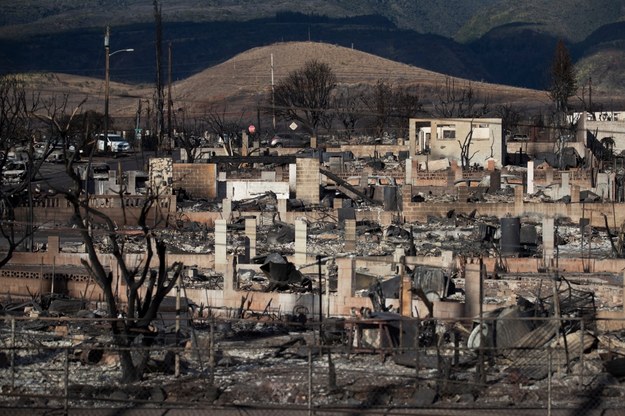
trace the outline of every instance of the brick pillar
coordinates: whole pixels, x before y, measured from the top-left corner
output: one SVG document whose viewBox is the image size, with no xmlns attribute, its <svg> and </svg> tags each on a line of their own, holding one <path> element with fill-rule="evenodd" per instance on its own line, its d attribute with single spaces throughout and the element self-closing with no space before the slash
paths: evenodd
<svg viewBox="0 0 625 416">
<path fill-rule="evenodd" d="M 570 176 L 568 172 L 562 172 L 561 175 L 561 191 L 560 196 L 570 195 Z"/>
<path fill-rule="evenodd" d="M 553 169 L 550 167 L 549 167 L 545 169 L 545 186 L 549 186 L 550 185 L 553 183 L 554 173 Z"/>
<path fill-rule="evenodd" d="M 578 185 L 571 185 L 570 188 L 570 193 L 571 203 L 579 203 L 580 201 L 580 186 Z"/>
<path fill-rule="evenodd" d="M 412 316 L 412 281 L 411 276 L 406 274 L 404 263 L 405 255 L 405 250 L 402 248 L 396 248 L 393 257 L 393 261 L 395 265 L 397 272 L 400 277 L 400 287 L 399 300 L 400 302 L 399 311 L 402 316 Z"/>
<path fill-rule="evenodd" d="M 450 163 L 450 169 L 453 175 L 453 180 L 458 180 L 463 178 L 463 174 L 462 169 L 458 164 L 458 160 L 451 160 Z"/>
<path fill-rule="evenodd" d="M 231 200 L 227 198 L 222 200 L 222 218 L 227 221 L 229 221 L 231 215 L 232 209 L 232 200 Z"/>
<path fill-rule="evenodd" d="M 479 262 L 477 263 L 466 264 L 465 269 L 465 316 L 469 318 L 479 316 L 480 304 L 483 300 L 483 296 L 480 265 Z"/>
<path fill-rule="evenodd" d="M 277 200 L 277 206 L 278 212 L 281 216 L 283 219 L 287 212 L 287 199 L 283 199 L 283 198 Z"/>
<path fill-rule="evenodd" d="M 405 179 L 404 183 L 407 184 L 414 184 L 413 179 L 413 173 L 414 173 L 413 169 L 413 165 L 416 161 L 411 158 L 409 158 L 405 160 Z"/>
<path fill-rule="evenodd" d="M 222 219 L 216 219 L 215 222 L 215 266 L 221 265 L 222 266 L 227 265 L 227 224 L 226 220 Z"/>
<path fill-rule="evenodd" d="M 542 224 L 543 256 L 544 261 L 546 266 L 550 266 L 551 262 L 554 257 L 555 239 L 554 218 L 544 218 Z"/>
<path fill-rule="evenodd" d="M 413 119 L 409 119 L 409 158 L 411 158 L 415 155 L 417 150 L 416 135 L 416 123 Z"/>
<path fill-rule="evenodd" d="M 300 220 L 295 220 L 295 250 L 294 261 L 296 265 L 302 265 L 306 263 L 307 259 L 307 225 L 304 221 Z"/>
<path fill-rule="evenodd" d="M 248 156 L 249 154 L 249 138 L 246 132 L 244 130 L 242 133 L 242 134 L 241 156 Z"/>
<path fill-rule="evenodd" d="M 301 200 L 308 204 L 319 204 L 320 196 L 319 188 L 320 184 L 319 163 L 318 159 L 306 158 L 298 158 L 296 162 L 296 193 L 297 199 Z"/>
<path fill-rule="evenodd" d="M 352 258 L 336 258 L 336 265 L 338 269 L 337 296 L 337 305 L 341 305 L 345 304 L 346 300 L 352 297 L 352 288 L 353 274 L 354 262 Z M 347 311 L 342 312 L 346 313 Z"/>
<path fill-rule="evenodd" d="M 344 251 L 349 252 L 354 251 L 356 247 L 356 240 L 357 236 L 356 229 L 356 220 L 352 219 L 345 219 L 344 234 Z"/>
<path fill-rule="evenodd" d="M 401 186 L 402 200 L 402 207 L 407 208 L 412 201 L 412 185 L 405 184 Z"/>
<path fill-rule="evenodd" d="M 522 216 L 524 212 L 524 205 L 523 207 L 524 202 L 523 200 L 524 196 L 524 192 L 523 188 L 520 186 L 515 188 L 514 187 L 515 194 L 515 198 L 514 203 L 515 207 L 515 215 L 518 216 Z"/>
<path fill-rule="evenodd" d="M 60 237 L 58 236 L 48 236 L 47 247 L 47 252 L 53 255 L 59 253 L 60 251 Z"/>
<path fill-rule="evenodd" d="M 534 186 L 534 161 L 528 161 L 527 166 L 527 194 L 530 195 L 534 194 L 535 191 Z"/>
<path fill-rule="evenodd" d="M 245 218 L 245 234 L 249 241 L 250 247 L 249 251 L 250 259 L 254 258 L 256 255 L 256 241 L 257 227 L 256 218 Z"/>
</svg>

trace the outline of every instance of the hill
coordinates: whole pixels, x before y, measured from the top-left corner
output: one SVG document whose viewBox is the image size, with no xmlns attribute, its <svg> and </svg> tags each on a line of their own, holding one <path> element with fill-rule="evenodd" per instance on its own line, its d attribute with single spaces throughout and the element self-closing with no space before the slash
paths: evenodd
<svg viewBox="0 0 625 416">
<path fill-rule="evenodd" d="M 273 55 L 274 71 L 274 82 L 278 82 L 290 72 L 303 66 L 305 62 L 314 59 L 329 64 L 337 76 L 339 83 L 346 84 L 374 84 L 379 80 L 405 87 L 417 87 L 427 101 L 432 99 L 431 93 L 438 87 L 444 85 L 446 75 L 386 59 L 364 52 L 335 45 L 315 42 L 285 42 L 262 47 L 254 48 L 238 55 L 221 64 L 203 71 L 185 80 L 175 83 L 176 96 L 185 101 L 200 103 L 213 102 L 228 98 L 243 97 L 255 97 L 265 99 L 271 90 L 271 60 Z M 499 102 L 512 102 L 521 105 L 545 98 L 545 92 L 477 82 L 471 82 L 472 87 L 483 96 L 490 96 Z M 459 85 L 464 85 L 470 81 L 458 79 Z"/>
<path fill-rule="evenodd" d="M 314 59 L 328 63 L 336 74 L 340 84 L 374 84 L 380 80 L 417 92 L 423 103 L 429 108 L 436 97 L 437 89 L 445 84 L 446 75 L 386 59 L 355 49 L 315 42 L 284 42 L 252 49 L 236 55 L 225 62 L 206 69 L 188 78 L 174 82 L 171 87 L 173 107 L 178 116 L 189 119 L 201 119 L 211 107 L 215 111 L 236 114 L 254 120 L 258 104 L 267 103 L 271 89 L 271 57 L 274 63 L 274 82 L 278 82 L 290 72 L 303 66 L 305 62 Z M 60 74 L 30 74 L 27 78 L 32 88 L 43 92 L 44 96 L 69 94 L 71 103 L 76 103 L 87 97 L 85 109 L 103 110 L 103 81 L 95 78 Z M 493 108 L 500 103 L 510 104 L 518 108 L 542 108 L 547 100 L 545 91 L 541 91 L 477 82 L 456 78 L 456 85 L 463 86 L 470 84 L 476 94 L 483 100 L 488 100 Z M 110 113 L 120 124 L 133 125 L 139 101 L 143 103 L 143 112 L 154 97 L 154 87 L 150 85 L 135 85 L 112 82 L 110 93 Z"/>
</svg>

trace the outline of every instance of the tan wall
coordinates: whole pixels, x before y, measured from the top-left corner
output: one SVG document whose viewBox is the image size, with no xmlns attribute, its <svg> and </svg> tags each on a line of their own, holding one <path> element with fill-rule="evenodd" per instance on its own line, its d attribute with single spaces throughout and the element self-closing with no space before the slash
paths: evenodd
<svg viewBox="0 0 625 416">
<path fill-rule="evenodd" d="M 177 188 L 179 187 L 185 189 L 186 192 L 190 193 L 193 198 L 215 198 L 217 195 L 217 168 L 216 164 L 205 163 L 197 164 L 175 163 L 173 166 L 173 173 L 174 187 Z"/>
<path fill-rule="evenodd" d="M 403 206 L 402 216 L 409 222 L 418 221 L 425 221 L 429 215 L 443 216 L 452 209 L 457 213 L 468 214 L 476 210 L 481 215 L 494 216 L 500 218 L 508 215 L 515 216 L 523 216 L 552 217 L 557 218 L 564 217 L 569 218 L 574 222 L 579 222 L 579 218 L 588 218 L 593 226 L 605 227 L 604 214 L 608 216 L 608 223 L 610 227 L 619 227 L 625 220 L 625 203 L 589 203 L 585 204 L 577 203 L 543 203 L 523 202 L 522 198 L 517 200 L 513 203 L 472 203 L 456 201 L 451 203 L 411 202 L 412 189 L 411 185 L 404 185 L 402 190 Z"/>
<path fill-rule="evenodd" d="M 319 186 L 320 182 L 319 161 L 315 159 L 298 158 L 296 162 L 296 198 L 310 204 L 318 204 L 320 200 L 320 191 Z"/>
<path fill-rule="evenodd" d="M 62 265 L 79 265 L 85 254 L 55 253 L 18 253 L 11 263 L 0 271 L 0 293 L 28 297 L 36 293 L 51 293 L 53 283 L 44 274 L 63 274 Z M 272 310 L 290 314 L 296 306 L 305 306 L 310 313 L 318 314 L 318 294 L 248 292 L 236 289 L 232 284 L 224 284 L 224 290 L 186 289 L 184 293 L 194 303 L 217 308 L 237 309 L 241 304 L 241 298 L 247 298 L 250 302 L 250 309 L 257 312 L 263 311 L 270 301 Z M 389 276 L 394 270 L 389 256 L 382 261 L 378 259 L 363 259 L 341 258 L 335 259 L 339 271 L 338 291 L 329 296 L 330 315 L 349 316 L 351 308 L 372 307 L 369 297 L 354 296 L 355 279 L 354 270 L 365 269 L 374 274 Z M 55 293 L 65 293 L 77 298 L 84 297 L 92 301 L 100 301 L 104 298 L 100 289 L 88 276 L 84 268 L 72 268 L 69 279 L 55 279 Z M 533 278 L 529 277 L 516 280 L 501 280 L 487 279 L 484 284 L 487 291 L 496 291 L 499 296 L 508 296 L 513 302 L 515 293 L 531 288 Z M 610 307 L 622 305 L 623 290 L 620 286 L 595 284 L 598 307 Z M 203 268 L 215 267 L 213 254 L 169 254 L 167 259 L 170 264 L 177 261 Z M 540 259 L 507 258 L 506 263 L 510 272 L 534 273 L 544 267 Z M 594 259 L 590 264 L 590 271 L 620 273 L 625 267 L 625 259 Z M 435 316 L 439 318 L 455 318 L 463 316 L 464 303 L 440 302 L 435 305 Z M 561 258 L 559 262 L 560 270 L 567 272 L 580 272 L 589 264 L 587 260 Z M 442 266 L 451 259 L 444 257 L 409 257 L 405 259 L 407 265 L 422 264 L 434 266 Z M 101 255 L 101 259 L 107 268 L 111 270 L 116 280 L 118 270 L 111 255 Z M 220 270 L 229 281 L 233 274 L 231 259 Z M 489 276 L 494 273 L 495 259 L 483 259 Z M 126 255 L 129 264 L 137 264 L 143 258 L 142 254 Z M 387 303 L 399 308 L 399 299 L 388 299 Z M 125 292 L 124 285 L 119 283 L 119 295 L 123 298 Z M 239 265 L 239 267 L 258 267 L 258 265 Z M 325 314 L 327 307 L 325 295 L 323 302 Z M 413 306 L 420 306 L 413 299 Z M 587 279 L 594 279 L 589 273 Z"/>
<path fill-rule="evenodd" d="M 89 205 L 98 209 L 118 224 L 127 224 L 136 225 L 141 212 L 141 208 L 145 199 L 143 196 L 125 196 L 122 201 L 118 195 L 108 195 L 104 196 L 91 196 Z M 65 198 L 61 196 L 56 196 L 41 201 L 35 204 L 33 208 L 34 225 L 51 224 L 59 224 L 67 226 L 73 214 L 73 209 Z M 148 219 L 152 224 L 158 219 L 164 219 L 168 213 L 176 211 L 176 200 L 174 195 L 161 198 L 155 208 L 148 214 Z M 29 208 L 26 204 L 16 208 L 15 212 L 16 218 L 20 221 L 29 221 Z"/>
<path fill-rule="evenodd" d="M 400 151 L 408 151 L 410 146 L 406 145 L 342 145 L 337 149 L 332 148 L 328 148 L 327 151 L 339 151 L 343 152 L 350 151 L 353 153 L 356 158 L 372 157 L 376 155 L 383 156 L 390 152 L 397 156 L 398 156 Z"/>
<path fill-rule="evenodd" d="M 456 160 L 460 165 L 461 157 L 461 147 L 459 142 L 464 144 L 466 138 L 471 131 L 472 127 L 476 127 L 481 124 L 488 125 L 489 131 L 489 139 L 472 138 L 470 146 L 471 164 L 477 163 L 482 166 L 486 166 L 486 160 L 492 157 L 497 160 L 497 166 L 501 167 L 503 162 L 502 131 L 501 119 L 495 118 L 463 119 L 409 119 L 410 143 L 416 143 L 418 141 L 416 137 L 417 132 L 416 125 L 427 124 L 431 129 L 431 135 L 429 143 L 430 149 L 430 156 L 433 160 L 442 158 L 446 158 Z M 451 139 L 446 139 L 437 135 L 437 127 L 444 125 L 455 125 L 455 138 Z M 415 150 L 420 150 L 416 144 L 415 145 Z"/>
</svg>

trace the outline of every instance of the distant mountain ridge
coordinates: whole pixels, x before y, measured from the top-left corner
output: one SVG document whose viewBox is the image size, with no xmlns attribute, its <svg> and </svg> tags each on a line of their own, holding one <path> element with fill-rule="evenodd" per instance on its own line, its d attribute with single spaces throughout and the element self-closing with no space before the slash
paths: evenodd
<svg viewBox="0 0 625 416">
<path fill-rule="evenodd" d="M 575 0 L 556 2 L 549 0 L 456 0 L 421 2 L 406 0 L 314 0 L 299 2 L 235 0 L 206 2 L 194 0 L 169 0 L 162 5 L 164 43 L 171 42 L 174 55 L 174 79 L 183 79 L 251 48 L 284 41 L 318 41 L 350 47 L 379 56 L 453 76 L 530 88 L 547 88 L 548 71 L 557 38 L 565 38 L 582 73 L 581 80 L 591 76 L 595 89 L 619 93 L 625 90 L 620 69 L 625 63 L 625 31 L 623 27 L 625 0 L 597 0 L 591 3 Z M 108 24 L 112 25 L 111 49 L 133 47 L 134 53 L 117 55 L 111 62 L 111 76 L 120 81 L 150 84 L 154 79 L 154 12 L 152 3 L 144 0 L 123 0 L 86 2 L 75 0 L 23 0 L 19 2 L 0 2 L 0 71 L 49 71 L 103 77 L 103 28 Z"/>
</svg>

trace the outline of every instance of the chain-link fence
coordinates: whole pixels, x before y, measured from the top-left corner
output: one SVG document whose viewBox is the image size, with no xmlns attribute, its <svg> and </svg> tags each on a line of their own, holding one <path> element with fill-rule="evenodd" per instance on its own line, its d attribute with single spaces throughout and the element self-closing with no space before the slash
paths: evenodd
<svg viewBox="0 0 625 416">
<path fill-rule="evenodd" d="M 394 314 L 379 314 L 370 318 L 330 319 L 319 322 L 285 322 L 260 316 L 256 319 L 204 319 L 160 320 L 142 334 L 132 334 L 133 344 L 122 346 L 112 331 L 112 321 L 90 318 L 26 318 L 5 316 L 1 329 L 0 370 L 0 413 L 38 409 L 95 414 L 105 409 L 139 409 L 146 414 L 164 409 L 209 409 L 216 414 L 465 414 L 553 415 L 625 414 L 624 392 L 620 377 L 625 377 L 625 331 L 619 330 L 625 322 L 577 319 L 497 318 L 473 322 L 403 319 Z M 123 362 L 126 355 L 131 357 L 131 365 Z"/>
</svg>

